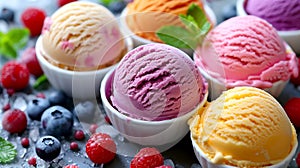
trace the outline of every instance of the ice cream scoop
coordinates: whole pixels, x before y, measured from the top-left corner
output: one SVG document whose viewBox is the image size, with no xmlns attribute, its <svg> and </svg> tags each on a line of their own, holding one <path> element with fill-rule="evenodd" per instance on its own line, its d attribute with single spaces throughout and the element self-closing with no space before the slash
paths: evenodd
<svg viewBox="0 0 300 168">
<path fill-rule="evenodd" d="M 276 29 L 281 31 L 292 30 L 300 30 L 300 1 L 298 0 L 266 0 L 262 1 L 258 0 L 247 0 L 244 5 L 245 9 L 245 10 L 249 15 L 253 15 L 264 19 L 273 25 Z"/>
<path fill-rule="evenodd" d="M 44 53 L 44 56 L 48 61 L 57 66 L 64 69 L 80 71 L 94 70 L 104 68 L 112 65 L 118 62 L 122 57 L 126 51 L 125 43 L 116 19 L 112 13 L 107 9 L 105 7 L 95 3 L 78 1 L 65 5 L 57 10 L 53 15 L 45 20 L 42 37 L 42 45 Z"/>
<path fill-rule="evenodd" d="M 297 59 L 295 53 L 290 48 L 279 36 L 274 27 L 264 20 L 255 16 L 246 15 L 248 16 L 238 16 L 225 21 L 209 32 L 201 47 L 200 45 L 195 52 L 194 59 L 199 68 L 213 78 L 217 80 L 228 88 L 231 88 L 237 86 L 252 86 L 262 88 L 271 88 L 275 82 L 282 81 L 288 81 L 291 76 L 298 76 Z"/>
<path fill-rule="evenodd" d="M 220 97 L 208 104 L 204 110 L 199 112 L 189 121 L 192 138 L 199 151 L 210 163 L 218 165 L 225 165 L 237 167 L 262 167 L 276 165 L 293 155 L 297 146 L 297 138 L 294 126 L 291 123 L 284 110 L 274 97 L 260 89 L 252 87 L 236 87 L 222 93 Z M 285 167 L 281 165 L 280 167 Z"/>
<path fill-rule="evenodd" d="M 133 118 L 142 120 L 153 121 L 158 121 L 170 119 L 178 117 L 188 113 L 197 107 L 200 102 L 204 101 L 204 97 L 207 92 L 207 88 L 206 83 L 199 70 L 190 58 L 182 51 L 174 47 L 168 45 L 157 43 L 142 45 L 128 52 L 116 68 L 114 76 L 112 94 L 111 99 L 113 104 L 119 112 Z"/>
</svg>

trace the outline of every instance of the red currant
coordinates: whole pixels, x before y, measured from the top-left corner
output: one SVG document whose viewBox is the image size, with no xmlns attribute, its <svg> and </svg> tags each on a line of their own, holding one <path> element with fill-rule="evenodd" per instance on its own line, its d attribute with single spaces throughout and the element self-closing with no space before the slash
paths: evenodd
<svg viewBox="0 0 300 168">
<path fill-rule="evenodd" d="M 28 159 L 28 164 L 34 166 L 35 166 L 37 165 L 37 161 L 35 157 L 32 157 Z"/>
<path fill-rule="evenodd" d="M 85 134 L 84 133 L 82 130 L 77 130 L 75 133 L 74 138 L 77 140 L 83 140 L 85 138 Z"/>
<path fill-rule="evenodd" d="M 71 142 L 70 145 L 70 149 L 73 151 L 77 151 L 79 148 L 78 144 L 75 142 Z"/>
<path fill-rule="evenodd" d="M 26 137 L 25 137 L 21 139 L 21 145 L 25 148 L 29 147 L 30 143 L 29 139 Z"/>
</svg>

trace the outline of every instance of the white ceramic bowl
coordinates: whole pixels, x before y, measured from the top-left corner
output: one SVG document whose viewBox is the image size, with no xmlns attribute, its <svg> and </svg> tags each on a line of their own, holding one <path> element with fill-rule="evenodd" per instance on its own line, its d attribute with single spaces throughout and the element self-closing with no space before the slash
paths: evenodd
<svg viewBox="0 0 300 168">
<path fill-rule="evenodd" d="M 72 71 L 63 69 L 56 66 L 48 62 L 40 52 L 43 52 L 43 48 L 41 44 L 42 42 L 42 36 L 40 36 L 36 43 L 36 50 L 37 58 L 45 75 L 46 75 L 48 80 L 54 88 L 64 91 L 67 95 L 72 97 L 76 99 L 90 99 L 95 98 L 99 96 L 99 90 L 101 81 L 107 72 L 112 68 L 116 66 L 115 64 L 111 66 L 103 69 L 91 71 Z M 133 43 L 131 38 L 126 38 L 125 40 L 128 51 L 133 48 Z"/>
<path fill-rule="evenodd" d="M 180 117 L 174 119 L 159 121 L 145 121 L 131 118 L 119 112 L 112 105 L 110 101 L 111 90 L 114 72 L 114 68 L 107 73 L 102 81 L 101 86 L 100 93 L 104 108 L 107 114 L 110 119 L 113 126 L 128 140 L 135 143 L 146 146 L 154 146 L 161 150 L 166 150 L 168 149 L 180 141 L 189 131 L 189 127 L 187 122 L 194 113 L 206 103 L 207 93 L 205 96 L 204 100 L 199 104 L 197 108 L 186 114 Z"/>
<path fill-rule="evenodd" d="M 300 54 L 300 30 L 294 30 L 290 31 L 277 31 L 280 37 L 288 43 L 291 47 L 295 53 Z M 244 8 L 245 4 L 248 1 L 246 0 L 237 0 L 236 6 L 237 10 L 237 15 L 242 16 L 248 15 Z"/>
<path fill-rule="evenodd" d="M 134 45 L 135 47 L 146 44 L 152 43 L 154 42 L 136 35 L 131 31 L 127 24 L 126 19 L 127 11 L 127 7 L 126 9 L 125 7 L 120 16 L 120 22 L 121 28 L 124 33 L 124 34 L 129 36 L 133 39 Z M 205 3 L 204 8 L 208 16 L 211 20 L 214 25 L 216 25 L 217 21 L 216 17 L 212 9 L 206 4 Z M 193 51 L 194 50 L 188 49 L 181 49 L 189 55 L 192 55 Z"/>
<path fill-rule="evenodd" d="M 215 164 L 210 161 L 202 151 L 196 142 L 196 141 L 193 137 L 192 133 L 190 133 L 190 139 L 191 139 L 194 152 L 199 162 L 203 168 L 235 168 L 237 167 L 220 164 Z M 295 142 L 296 142 L 291 152 L 290 153 L 284 160 L 277 164 L 270 166 L 267 167 L 269 168 L 287 168 L 293 158 L 294 155 L 297 149 L 298 143 L 297 139 Z"/>
</svg>

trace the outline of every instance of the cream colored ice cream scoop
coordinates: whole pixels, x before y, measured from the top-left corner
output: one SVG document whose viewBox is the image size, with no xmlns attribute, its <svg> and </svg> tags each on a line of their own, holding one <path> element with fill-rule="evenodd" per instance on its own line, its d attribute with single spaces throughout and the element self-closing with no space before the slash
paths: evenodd
<svg viewBox="0 0 300 168">
<path fill-rule="evenodd" d="M 110 11 L 101 5 L 95 3 L 82 1 L 79 1 L 70 3 L 60 8 L 50 17 L 45 20 L 43 31 L 42 47 L 44 51 L 44 55 L 48 61 L 64 69 L 77 70 L 81 71 L 84 70 L 93 70 L 107 67 L 119 61 L 124 54 L 125 44 L 116 19 Z"/>
<path fill-rule="evenodd" d="M 273 165 L 283 160 L 289 155 L 296 143 L 297 139 L 295 130 L 281 105 L 269 94 L 263 90 L 252 87 L 237 87 L 224 92 L 219 98 L 207 105 L 206 109 L 199 113 L 190 120 L 190 126 L 193 137 L 202 151 L 211 162 L 217 164 L 222 164 L 240 167 L 261 167 Z"/>
</svg>

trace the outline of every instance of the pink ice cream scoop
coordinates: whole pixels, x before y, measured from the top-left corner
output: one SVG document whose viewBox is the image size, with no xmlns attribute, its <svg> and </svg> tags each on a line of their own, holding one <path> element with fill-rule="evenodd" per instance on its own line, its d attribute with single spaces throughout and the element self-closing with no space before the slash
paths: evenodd
<svg viewBox="0 0 300 168">
<path fill-rule="evenodd" d="M 197 107 L 204 98 L 207 91 L 207 84 L 194 63 L 185 53 L 178 49 L 164 44 L 148 44 L 146 45 L 142 45 L 127 53 L 116 69 L 113 81 L 111 101 L 113 105 L 117 108 L 119 112 L 136 119 L 151 121 L 158 121 L 175 118 L 183 115 L 191 111 Z"/>
<path fill-rule="evenodd" d="M 276 29 L 281 31 L 290 30 L 300 30 L 300 1 L 298 0 L 246 0 L 245 5 L 245 11 L 250 15 L 254 15 L 264 19 L 273 25 Z"/>
<path fill-rule="evenodd" d="M 229 88 L 237 86 L 252 86 L 262 88 L 267 88 L 272 87 L 273 83 L 281 80 L 285 81 L 289 79 L 291 75 L 298 76 L 297 59 L 293 52 L 278 35 L 275 29 L 266 21 L 255 16 L 240 16 L 232 18 L 222 23 L 209 33 L 203 43 L 203 46 L 198 47 L 194 55 L 194 60 L 198 66 L 213 78 L 225 83 L 226 87 Z"/>
</svg>

